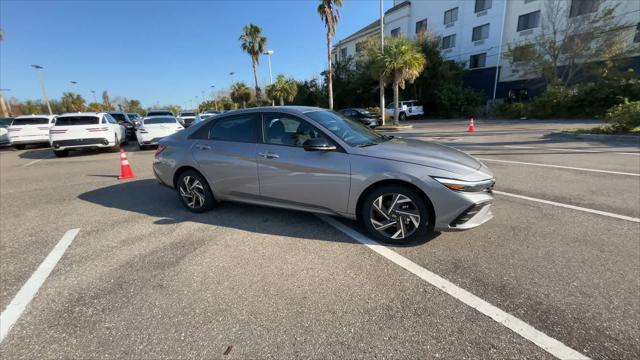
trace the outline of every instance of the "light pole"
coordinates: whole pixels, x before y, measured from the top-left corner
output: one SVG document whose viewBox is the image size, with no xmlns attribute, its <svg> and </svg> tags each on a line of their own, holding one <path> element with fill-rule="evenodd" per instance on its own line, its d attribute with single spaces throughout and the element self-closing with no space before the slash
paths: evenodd
<svg viewBox="0 0 640 360">
<path fill-rule="evenodd" d="M 2 111 L 2 115 L 3 117 L 7 117 L 11 115 L 11 111 L 10 104 L 8 107 L 6 103 L 5 104 L 4 93 L 6 91 L 10 91 L 10 89 L 0 89 L 0 107 Z"/>
<path fill-rule="evenodd" d="M 39 65 L 31 65 L 35 70 L 36 71 L 36 75 L 40 83 L 40 85 L 43 97 L 47 105 L 48 111 L 49 111 L 49 115 L 53 115 L 52 111 L 46 92 L 44 84 L 44 81 L 42 76 L 41 71 L 43 67 Z"/>
<path fill-rule="evenodd" d="M 384 80 L 381 75 L 379 83 L 380 91 L 380 103 L 381 123 L 384 127 L 385 123 L 385 114 L 386 116 L 385 101 Z M 381 50 L 382 54 L 384 51 L 384 9 L 383 4 L 384 0 L 380 0 L 380 30 Z"/>
<path fill-rule="evenodd" d="M 217 110 L 217 103 L 214 90 L 213 90 L 215 87 L 215 85 L 211 85 L 212 91 L 212 96 L 214 103 L 214 110 L 218 111 Z"/>
<path fill-rule="evenodd" d="M 91 92 L 93 95 L 94 103 L 97 103 L 97 99 L 95 93 L 96 95 L 96 91 L 95 90 L 91 90 Z"/>
<path fill-rule="evenodd" d="M 269 70 L 270 80 L 269 84 L 272 85 L 273 83 L 272 74 L 271 59 L 271 55 L 275 52 L 272 50 L 268 50 L 265 52 L 265 56 L 266 54 L 268 58 L 268 64 Z M 275 106 L 275 103 L 273 98 L 272 101 L 272 106 Z"/>
<path fill-rule="evenodd" d="M 234 80 L 234 76 L 235 72 L 230 72 L 229 74 L 231 77 L 231 83 L 233 86 Z"/>
<path fill-rule="evenodd" d="M 69 82 L 73 85 L 72 88 L 74 88 L 77 92 L 79 87 L 78 85 L 78 82 L 76 81 L 71 81 Z"/>
<path fill-rule="evenodd" d="M 202 97 L 202 103 L 206 102 L 205 101 L 205 91 L 203 90 L 201 91 Z"/>
</svg>

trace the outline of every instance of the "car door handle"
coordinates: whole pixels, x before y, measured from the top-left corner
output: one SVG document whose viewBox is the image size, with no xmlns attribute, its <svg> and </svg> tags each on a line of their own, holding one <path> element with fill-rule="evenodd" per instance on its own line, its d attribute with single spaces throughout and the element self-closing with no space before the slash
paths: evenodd
<svg viewBox="0 0 640 360">
<path fill-rule="evenodd" d="M 205 145 L 198 145 L 200 144 L 196 145 L 196 148 L 202 150 L 211 150 L 212 148 L 211 146 Z"/>
<path fill-rule="evenodd" d="M 271 152 L 267 152 L 265 153 L 258 153 L 258 155 L 264 158 L 269 159 L 279 158 L 279 155 L 276 154 Z"/>
</svg>

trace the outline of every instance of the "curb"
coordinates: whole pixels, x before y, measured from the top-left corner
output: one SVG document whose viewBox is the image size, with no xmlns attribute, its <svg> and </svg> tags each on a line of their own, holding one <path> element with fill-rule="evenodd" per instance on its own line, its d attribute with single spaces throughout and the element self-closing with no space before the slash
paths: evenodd
<svg viewBox="0 0 640 360">
<path fill-rule="evenodd" d="M 577 134 L 556 132 L 552 132 L 547 135 L 553 137 L 559 137 L 576 139 L 593 140 L 606 140 L 619 141 L 640 142 L 640 135 L 617 135 L 595 134 Z"/>
<path fill-rule="evenodd" d="M 395 131 L 408 129 L 412 129 L 414 127 L 411 125 L 402 125 L 396 126 L 387 125 L 383 126 L 379 126 L 375 128 L 375 130 L 388 131 Z"/>
</svg>

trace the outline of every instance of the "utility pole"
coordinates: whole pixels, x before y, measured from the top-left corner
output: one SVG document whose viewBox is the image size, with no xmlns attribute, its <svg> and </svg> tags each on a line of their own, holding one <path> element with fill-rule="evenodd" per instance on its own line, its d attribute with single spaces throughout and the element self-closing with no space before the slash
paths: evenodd
<svg viewBox="0 0 640 360">
<path fill-rule="evenodd" d="M 9 105 L 8 107 L 6 102 L 5 104 L 4 93 L 6 91 L 10 91 L 10 89 L 0 89 L 0 106 L 2 113 L 2 117 L 6 117 L 11 116 L 11 110 Z"/>
<path fill-rule="evenodd" d="M 95 93 L 96 95 L 96 91 L 95 90 L 91 90 L 91 92 L 93 95 L 94 103 L 97 103 L 97 99 Z"/>
<path fill-rule="evenodd" d="M 499 41 L 500 41 L 499 45 L 498 54 L 494 84 L 492 103 L 493 106 L 495 106 L 497 87 L 499 79 L 499 74 L 502 57 L 502 50 L 503 38 L 506 16 L 507 6 L 507 2 L 508 1 L 504 0 L 503 16 L 501 29 Z"/>
<path fill-rule="evenodd" d="M 71 81 L 69 82 L 73 85 L 72 88 L 76 90 L 74 91 L 77 91 L 79 95 L 78 87 L 79 89 L 78 82 L 76 81 Z"/>
<path fill-rule="evenodd" d="M 386 113 L 385 104 L 385 99 L 384 80 L 381 75 L 379 83 L 380 91 L 380 103 L 381 123 L 384 127 L 385 123 L 385 117 Z M 383 7 L 384 0 L 380 0 L 380 32 L 381 48 L 381 52 L 384 53 L 384 5 Z"/>
<path fill-rule="evenodd" d="M 215 88 L 215 85 L 211 85 L 212 91 L 212 96 L 214 103 L 214 110 L 218 111 L 217 110 L 217 103 L 215 93 L 213 89 Z"/>
<path fill-rule="evenodd" d="M 231 77 L 231 83 L 233 86 L 234 80 L 234 76 L 235 72 L 230 72 L 229 74 Z"/>
<path fill-rule="evenodd" d="M 43 97 L 47 105 L 48 111 L 49 111 L 49 115 L 53 115 L 52 111 L 46 92 L 43 78 L 41 72 L 43 68 L 42 66 L 38 65 L 31 65 L 35 70 L 36 71 L 36 75 L 40 83 L 40 85 Z"/>
<path fill-rule="evenodd" d="M 271 60 L 271 55 L 275 52 L 272 50 L 268 50 L 265 52 L 265 56 L 266 54 L 268 58 L 268 63 L 270 79 L 269 85 L 272 85 L 273 83 L 272 73 Z M 272 106 L 275 106 L 275 103 L 273 98 L 272 101 Z"/>
</svg>

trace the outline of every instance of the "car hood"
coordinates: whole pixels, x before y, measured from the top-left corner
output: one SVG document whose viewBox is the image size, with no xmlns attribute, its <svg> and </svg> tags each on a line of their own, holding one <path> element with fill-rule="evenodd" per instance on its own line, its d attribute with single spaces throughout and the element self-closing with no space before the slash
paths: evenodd
<svg viewBox="0 0 640 360">
<path fill-rule="evenodd" d="M 478 160 L 464 152 L 450 147 L 431 142 L 411 139 L 398 138 L 394 138 L 390 140 L 376 145 L 363 148 L 368 156 L 416 164 L 434 168 L 465 176 L 475 172 L 481 171 L 480 177 L 487 178 L 493 177 L 493 174 Z"/>
</svg>

